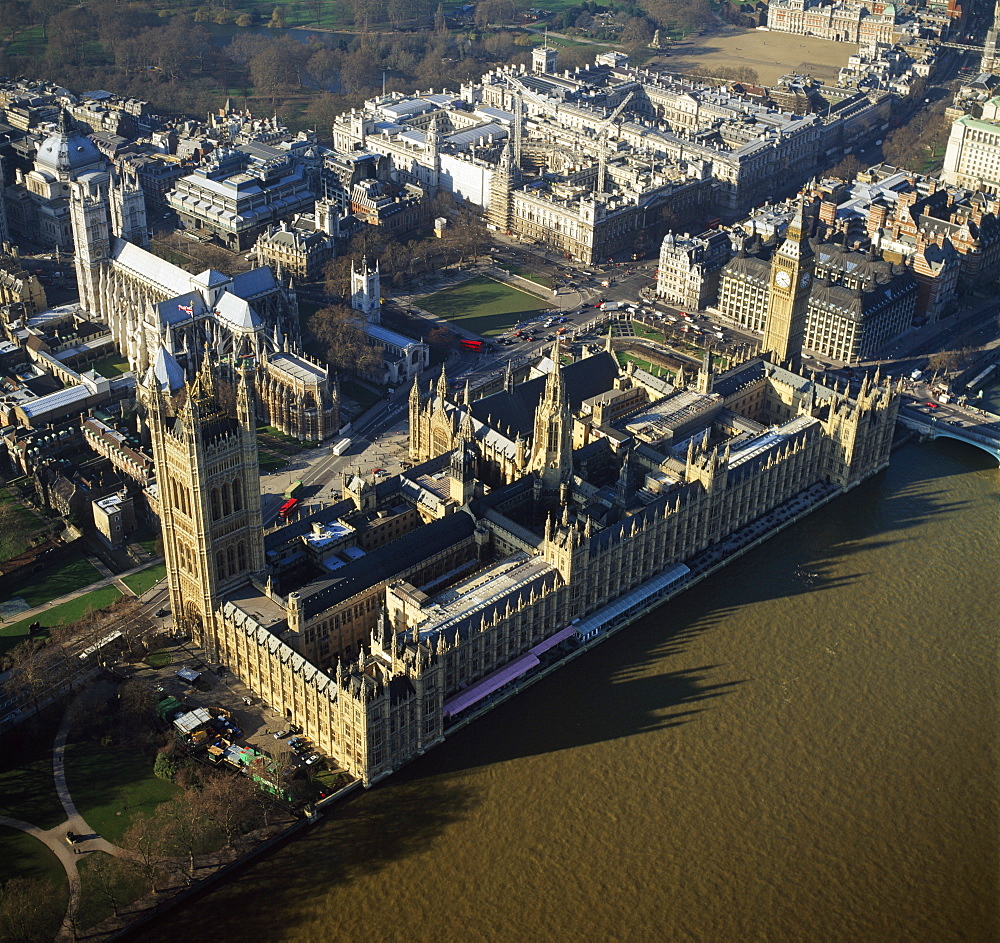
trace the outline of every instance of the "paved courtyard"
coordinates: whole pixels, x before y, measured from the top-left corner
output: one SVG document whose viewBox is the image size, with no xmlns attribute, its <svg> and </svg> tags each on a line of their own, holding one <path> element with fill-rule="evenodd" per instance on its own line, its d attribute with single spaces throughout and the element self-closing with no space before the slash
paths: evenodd
<svg viewBox="0 0 1000 943">
<path fill-rule="evenodd" d="M 756 70 L 760 82 L 771 86 L 783 75 L 789 73 L 808 73 L 826 83 L 834 83 L 839 70 L 856 50 L 856 45 L 785 33 L 744 29 L 728 26 L 715 33 L 690 39 L 685 43 L 672 46 L 650 63 L 664 69 L 681 72 L 699 71 L 710 75 L 712 67 L 749 67 Z"/>
</svg>

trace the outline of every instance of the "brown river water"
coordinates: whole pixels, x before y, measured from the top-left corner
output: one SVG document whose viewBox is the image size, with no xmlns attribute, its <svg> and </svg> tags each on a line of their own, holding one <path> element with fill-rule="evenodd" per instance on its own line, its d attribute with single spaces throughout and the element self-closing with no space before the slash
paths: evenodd
<svg viewBox="0 0 1000 943">
<path fill-rule="evenodd" d="M 141 940 L 210 941 L 807 941 L 935 942 L 1000 940 L 998 706 L 999 471 L 989 455 L 944 441 L 898 449 L 890 470 L 824 508 L 462 731 L 383 784 L 345 804 L 313 830 L 136 934 Z"/>
</svg>

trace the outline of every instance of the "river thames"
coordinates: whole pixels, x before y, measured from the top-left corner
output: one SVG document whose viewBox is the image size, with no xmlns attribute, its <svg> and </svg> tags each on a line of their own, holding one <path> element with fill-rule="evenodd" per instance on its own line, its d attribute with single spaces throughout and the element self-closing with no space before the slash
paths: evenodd
<svg viewBox="0 0 1000 943">
<path fill-rule="evenodd" d="M 313 830 L 137 935 L 142 940 L 313 941 L 872 941 L 996 941 L 1000 936 L 998 777 L 998 468 L 989 455 L 944 441 L 898 449 L 890 470 L 842 497 L 469 727 L 379 787 L 351 801 Z"/>
</svg>

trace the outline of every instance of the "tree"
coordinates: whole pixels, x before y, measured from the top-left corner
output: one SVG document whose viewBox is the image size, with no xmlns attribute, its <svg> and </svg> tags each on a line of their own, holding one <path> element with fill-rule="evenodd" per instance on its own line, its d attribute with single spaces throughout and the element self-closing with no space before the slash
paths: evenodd
<svg viewBox="0 0 1000 943">
<path fill-rule="evenodd" d="M 267 24 L 268 28 L 275 28 L 284 29 L 287 25 L 284 13 L 281 7 L 275 6 L 272 11 L 270 20 Z"/>
<path fill-rule="evenodd" d="M 182 854 L 187 858 L 189 879 L 193 879 L 195 867 L 195 857 L 205 840 L 206 828 L 209 824 L 201 808 L 191 801 L 190 794 L 186 793 L 164 807 L 166 823 L 166 845 L 175 852 Z"/>
<path fill-rule="evenodd" d="M 217 772 L 208 778 L 196 796 L 195 801 L 205 818 L 218 824 L 225 835 L 227 845 L 231 845 L 235 836 L 255 823 L 259 817 L 259 810 L 257 806 L 257 789 L 247 777 L 225 772 Z"/>
<path fill-rule="evenodd" d="M 173 781 L 177 773 L 177 763 L 166 753 L 160 750 L 157 754 L 154 764 L 154 775 L 158 778 L 169 781 Z"/>
<path fill-rule="evenodd" d="M 155 816 L 147 813 L 139 813 L 134 818 L 132 824 L 122 838 L 121 846 L 129 853 L 153 893 L 158 893 L 158 879 L 164 865 L 167 843 L 169 837 L 159 814 Z"/>
<path fill-rule="evenodd" d="M 289 89 L 296 84 L 297 74 L 294 61 L 289 59 L 282 47 L 275 45 L 269 45 L 251 59 L 249 65 L 251 79 L 256 90 L 270 95 L 272 107 L 275 105 L 278 92 Z"/>
<path fill-rule="evenodd" d="M 42 694 L 52 686 L 51 670 L 54 666 L 53 651 L 48 649 L 45 642 L 29 639 L 16 646 L 9 652 L 4 660 L 5 669 L 11 672 L 11 678 L 8 684 L 14 684 L 27 694 L 33 706 L 37 711 Z"/>
<path fill-rule="evenodd" d="M 371 345 L 363 329 L 364 320 L 356 311 L 341 305 L 335 305 L 318 310 L 309 319 L 307 328 L 319 347 L 324 358 L 338 370 L 363 375 L 371 374 L 381 363 L 382 358 L 379 350 Z"/>
<path fill-rule="evenodd" d="M 0 886 L 0 939 L 14 943 L 47 943 L 52 940 L 54 927 L 59 924 L 53 903 L 52 887 L 47 881 L 15 877 Z"/>
<path fill-rule="evenodd" d="M 122 899 L 123 887 L 137 869 L 136 865 L 127 859 L 99 852 L 88 861 L 88 870 L 99 896 L 109 904 L 115 917 L 120 917 L 119 905 Z"/>
</svg>

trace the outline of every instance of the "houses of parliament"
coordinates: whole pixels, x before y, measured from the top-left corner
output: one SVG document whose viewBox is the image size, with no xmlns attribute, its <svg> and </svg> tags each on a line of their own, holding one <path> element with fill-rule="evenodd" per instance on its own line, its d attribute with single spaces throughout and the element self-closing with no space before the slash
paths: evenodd
<svg viewBox="0 0 1000 943">
<path fill-rule="evenodd" d="M 205 649 L 367 786 L 442 740 L 448 729 L 542 667 L 629 618 L 630 612 L 668 598 L 693 579 L 706 559 L 723 560 L 748 533 L 767 533 L 782 514 L 843 493 L 888 465 L 899 392 L 876 375 L 855 394 L 805 377 L 798 369 L 813 259 L 800 208 L 772 265 L 767 326 L 762 354 L 717 370 L 707 358 L 696 376 L 667 379 L 619 363 L 607 347 L 590 351 L 562 368 L 554 351 L 543 375 L 479 399 L 451 395 L 444 374 L 429 390 L 414 382 L 409 408 L 411 469 L 379 483 L 346 475 L 343 501 L 266 535 L 262 531 L 252 368 L 217 364 L 207 356 L 186 373 L 168 377 L 151 366 L 139 386 L 152 438 L 172 607 Z"/>
</svg>

